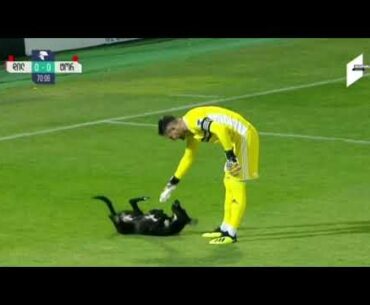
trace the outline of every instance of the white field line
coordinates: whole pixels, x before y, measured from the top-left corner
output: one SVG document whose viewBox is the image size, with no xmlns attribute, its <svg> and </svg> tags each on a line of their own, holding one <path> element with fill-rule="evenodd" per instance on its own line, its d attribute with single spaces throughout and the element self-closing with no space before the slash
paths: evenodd
<svg viewBox="0 0 370 305">
<path fill-rule="evenodd" d="M 155 127 L 158 125 L 154 124 L 145 123 L 129 122 L 125 122 L 112 120 L 108 120 L 104 122 L 107 123 L 111 124 L 128 125 L 132 126 L 149 127 Z"/>
<path fill-rule="evenodd" d="M 172 94 L 168 96 L 175 97 L 182 97 L 199 98 L 197 97 L 202 98 L 219 98 L 223 96 L 215 95 L 209 95 L 193 94 Z"/>
<path fill-rule="evenodd" d="M 114 117 L 98 120 L 63 126 L 47 129 L 37 131 L 27 132 L 0 137 L 0 142 L 5 141 L 35 136 L 45 134 L 53 133 L 61 131 L 70 130 L 88 126 L 91 126 L 101 124 L 111 120 L 126 120 L 154 115 L 158 114 L 169 113 L 181 110 L 188 109 L 198 106 L 207 105 L 212 105 L 238 100 L 273 94 L 283 92 L 287 92 L 292 91 L 318 86 L 324 85 L 341 81 L 345 80 L 345 77 L 328 80 L 301 85 L 293 86 L 270 90 L 255 93 L 251 93 L 242 95 L 219 99 L 212 100 L 196 103 L 179 106 L 160 110 L 141 113 L 126 116 Z M 369 76 L 369 74 L 363 76 L 365 77 Z"/>
</svg>

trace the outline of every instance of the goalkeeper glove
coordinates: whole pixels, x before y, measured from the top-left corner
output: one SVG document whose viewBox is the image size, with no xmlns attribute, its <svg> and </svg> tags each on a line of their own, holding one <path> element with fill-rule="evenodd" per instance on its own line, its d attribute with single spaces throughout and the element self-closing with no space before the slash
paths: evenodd
<svg viewBox="0 0 370 305">
<path fill-rule="evenodd" d="M 164 189 L 160 195 L 159 201 L 162 202 L 166 202 L 170 197 L 173 191 L 176 189 L 177 185 L 180 181 L 179 179 L 174 176 L 173 176 L 167 184 Z"/>
<path fill-rule="evenodd" d="M 225 166 L 226 171 L 227 171 L 233 176 L 237 176 L 239 173 L 241 169 L 241 166 L 240 166 L 236 157 L 233 151 L 234 150 L 225 151 L 227 160 Z"/>
</svg>

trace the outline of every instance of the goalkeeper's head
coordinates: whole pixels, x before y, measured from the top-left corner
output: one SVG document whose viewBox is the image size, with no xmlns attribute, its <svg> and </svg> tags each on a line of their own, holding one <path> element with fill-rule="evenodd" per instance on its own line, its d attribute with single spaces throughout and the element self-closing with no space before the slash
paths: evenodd
<svg viewBox="0 0 370 305">
<path fill-rule="evenodd" d="M 181 139 L 185 139 L 185 136 L 188 129 L 187 128 L 182 118 L 177 118 L 171 115 L 166 115 L 161 118 L 158 122 L 158 131 L 159 135 L 165 136 L 173 140 Z"/>
</svg>

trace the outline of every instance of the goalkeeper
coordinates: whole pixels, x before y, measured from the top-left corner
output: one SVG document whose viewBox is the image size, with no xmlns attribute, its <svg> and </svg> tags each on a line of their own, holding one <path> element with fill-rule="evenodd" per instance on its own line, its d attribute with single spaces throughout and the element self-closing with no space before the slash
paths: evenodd
<svg viewBox="0 0 370 305">
<path fill-rule="evenodd" d="M 223 244 L 230 244 L 237 241 L 237 229 L 239 228 L 244 216 L 247 203 L 247 194 L 246 181 L 258 178 L 259 148 L 259 137 L 257 132 L 253 125 L 237 113 L 224 108 L 212 106 L 194 108 L 187 112 L 183 117 L 179 118 L 172 116 L 165 116 L 160 119 L 158 123 L 158 131 L 160 135 L 165 136 L 173 140 L 181 139 L 186 141 L 186 148 L 183 156 L 174 174 L 165 187 L 160 196 L 160 202 L 164 202 L 168 200 L 180 181 L 193 163 L 196 152 L 200 142 L 204 142 L 217 143 L 221 145 L 225 153 L 226 161 L 224 168 L 224 182 L 225 190 L 224 213 L 222 224 L 213 231 L 205 233 L 201 236 L 211 239 L 209 243 L 218 245 Z"/>
</svg>

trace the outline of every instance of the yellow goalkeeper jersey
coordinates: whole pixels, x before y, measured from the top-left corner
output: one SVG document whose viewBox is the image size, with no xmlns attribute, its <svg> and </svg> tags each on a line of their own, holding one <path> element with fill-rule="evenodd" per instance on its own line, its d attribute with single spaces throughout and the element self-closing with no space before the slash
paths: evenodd
<svg viewBox="0 0 370 305">
<path fill-rule="evenodd" d="M 186 173 L 192 164 L 194 159 L 197 148 L 200 142 L 204 142 L 217 143 L 221 145 L 224 151 L 235 149 L 242 146 L 237 143 L 244 143 L 247 137 L 248 129 L 254 129 L 254 127 L 245 119 L 237 113 L 224 108 L 213 106 L 205 106 L 203 107 L 196 107 L 187 112 L 182 118 L 189 131 L 186 137 L 186 148 L 183 156 L 179 164 L 175 173 L 175 177 L 181 179 Z"/>
</svg>

